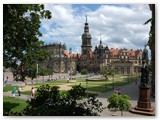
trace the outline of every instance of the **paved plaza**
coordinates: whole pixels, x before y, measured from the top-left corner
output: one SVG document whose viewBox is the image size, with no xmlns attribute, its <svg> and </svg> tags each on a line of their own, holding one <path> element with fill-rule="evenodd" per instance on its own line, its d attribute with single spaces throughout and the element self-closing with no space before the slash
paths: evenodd
<svg viewBox="0 0 160 120">
<path fill-rule="evenodd" d="M 135 82 L 131 82 L 133 83 L 127 84 L 128 85 L 117 87 L 121 90 L 122 94 L 126 94 L 130 96 L 131 99 L 130 100 L 131 106 L 134 107 L 138 104 L 137 103 L 139 91 L 138 86 L 139 88 L 139 82 L 136 84 Z M 112 89 L 111 91 L 103 93 L 100 93 L 97 97 L 97 99 L 103 103 L 103 107 L 107 107 L 108 103 L 107 101 L 107 97 L 111 95 L 114 91 Z M 121 116 L 121 115 L 120 111 L 111 111 L 107 109 L 109 108 L 105 108 L 102 112 L 102 113 L 99 114 L 102 116 Z M 127 111 L 124 111 L 124 116 L 143 116 L 145 115 L 134 114 Z M 30 96 L 24 95 L 20 96 L 21 97 L 17 96 L 16 97 L 16 98 L 26 100 L 30 99 Z M 12 92 L 4 92 L 3 95 L 6 96 L 13 97 L 11 93 Z M 150 99 L 152 100 L 152 106 L 155 106 L 155 101 L 154 99 Z M 59 74 L 56 75 L 59 76 Z M 64 73 L 63 75 L 65 76 Z M 85 76 L 80 76 L 83 77 Z"/>
</svg>

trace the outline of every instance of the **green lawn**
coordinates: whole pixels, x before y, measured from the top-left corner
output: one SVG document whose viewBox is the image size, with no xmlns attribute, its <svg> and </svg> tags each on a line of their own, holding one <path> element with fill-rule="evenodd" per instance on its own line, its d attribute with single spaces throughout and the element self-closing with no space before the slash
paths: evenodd
<svg viewBox="0 0 160 120">
<path fill-rule="evenodd" d="M 104 81 L 98 82 L 97 81 L 95 82 L 90 81 L 89 80 L 87 89 L 88 91 L 99 92 L 105 92 L 109 91 L 112 87 L 113 85 L 113 81 L 112 76 L 108 76 L 109 78 L 108 82 L 107 80 L 106 83 Z M 37 88 L 42 85 L 45 84 L 49 84 L 50 86 L 54 86 L 66 84 L 70 84 L 72 84 L 68 86 L 72 86 L 79 85 L 80 82 L 82 86 L 85 87 L 86 87 L 86 79 L 84 78 L 80 78 L 78 79 L 68 81 L 70 82 L 68 83 L 66 79 L 65 80 L 61 80 L 53 81 L 42 83 L 34 84 L 34 87 Z M 115 75 L 114 78 L 114 86 L 120 86 L 125 85 L 131 82 L 133 82 L 133 80 L 135 76 L 131 76 L 127 77 L 122 75 Z M 3 92 L 10 91 L 15 87 L 18 89 L 18 86 L 7 86 L 3 88 Z M 30 95 L 31 91 L 25 91 L 23 92 L 22 90 L 22 94 L 29 95 Z"/>
<path fill-rule="evenodd" d="M 87 86 L 89 87 L 84 86 L 82 86 L 86 88 L 86 92 L 90 92 L 93 93 L 91 92 L 96 93 L 106 92 L 112 89 L 104 85 L 99 85 L 101 86 Z"/>
<path fill-rule="evenodd" d="M 14 87 L 16 87 L 17 91 L 19 86 L 6 86 L 4 87 L 3 88 L 3 92 L 5 92 L 12 91 Z M 21 86 L 22 89 L 24 86 Z"/>
<path fill-rule="evenodd" d="M 26 101 L 18 99 L 7 97 L 3 97 L 3 114 L 10 112 L 21 112 L 26 106 L 27 105 Z"/>
<path fill-rule="evenodd" d="M 29 91 L 22 91 L 21 95 L 22 94 L 27 95 L 31 95 L 31 90 Z"/>
</svg>

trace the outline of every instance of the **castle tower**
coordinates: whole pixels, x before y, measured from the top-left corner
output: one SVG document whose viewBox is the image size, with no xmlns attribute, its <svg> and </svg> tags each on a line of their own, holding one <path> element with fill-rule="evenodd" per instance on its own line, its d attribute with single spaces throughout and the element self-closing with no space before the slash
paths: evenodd
<svg viewBox="0 0 160 120">
<path fill-rule="evenodd" d="M 69 49 L 69 54 L 72 54 L 72 48 Z"/>
<path fill-rule="evenodd" d="M 91 40 L 92 38 L 90 33 L 89 32 L 89 27 L 87 21 L 87 14 L 86 16 L 86 22 L 84 28 L 84 33 L 82 35 L 82 40 L 81 53 L 83 55 L 87 55 L 88 52 L 91 51 L 92 46 L 91 45 Z"/>
</svg>

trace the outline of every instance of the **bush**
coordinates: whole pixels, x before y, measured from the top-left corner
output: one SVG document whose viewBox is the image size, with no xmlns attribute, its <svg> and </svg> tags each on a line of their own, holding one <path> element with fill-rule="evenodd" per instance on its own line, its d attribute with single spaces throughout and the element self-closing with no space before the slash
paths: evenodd
<svg viewBox="0 0 160 120">
<path fill-rule="evenodd" d="M 88 74 L 88 70 L 86 69 L 82 69 L 81 72 L 82 75 L 84 75 Z"/>
<path fill-rule="evenodd" d="M 28 101 L 28 104 L 26 108 L 24 109 L 23 114 L 23 115 L 34 116 L 88 116 L 99 115 L 98 113 L 102 111 L 104 108 L 102 107 L 102 103 L 97 100 L 96 100 L 94 96 L 90 96 L 86 98 L 86 95 L 85 88 L 84 88 L 80 86 L 75 86 L 64 95 L 60 95 L 60 92 L 57 86 L 50 87 L 49 85 L 43 85 L 39 87 L 35 96 L 36 97 L 30 100 L 32 101 Z"/>
<path fill-rule="evenodd" d="M 131 105 L 128 100 L 130 99 L 130 97 L 126 95 L 121 95 L 113 94 L 109 97 L 108 98 L 108 103 L 109 101 L 108 107 L 109 109 L 114 108 L 116 111 L 117 107 L 121 112 L 121 116 L 123 116 L 123 111 L 126 110 L 130 110 L 128 109 L 132 106 Z"/>
</svg>

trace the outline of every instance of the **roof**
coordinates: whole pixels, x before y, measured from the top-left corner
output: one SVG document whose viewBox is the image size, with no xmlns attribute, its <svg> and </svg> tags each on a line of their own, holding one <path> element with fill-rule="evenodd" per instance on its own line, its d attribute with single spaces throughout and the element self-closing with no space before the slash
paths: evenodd
<svg viewBox="0 0 160 120">
<path fill-rule="evenodd" d="M 120 50 L 112 48 L 110 49 L 109 49 L 111 57 L 117 57 L 119 54 Z"/>
<path fill-rule="evenodd" d="M 113 48 L 109 49 L 111 57 L 114 58 L 114 57 L 118 57 L 121 52 L 124 52 L 124 49 L 116 49 Z M 141 50 L 137 49 L 139 50 L 131 50 L 133 49 L 129 50 L 125 49 L 125 50 L 129 55 L 131 59 L 136 57 L 137 54 L 143 50 Z"/>
<path fill-rule="evenodd" d="M 68 58 L 76 58 L 76 57 L 80 58 L 81 56 L 81 54 L 72 54 L 71 52 L 71 54 L 67 52 L 69 51 L 65 50 L 64 53 L 67 57 Z"/>
</svg>

